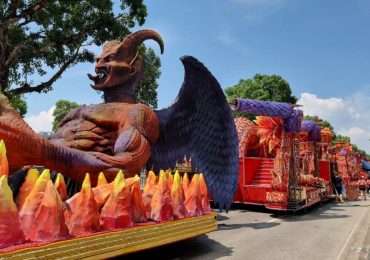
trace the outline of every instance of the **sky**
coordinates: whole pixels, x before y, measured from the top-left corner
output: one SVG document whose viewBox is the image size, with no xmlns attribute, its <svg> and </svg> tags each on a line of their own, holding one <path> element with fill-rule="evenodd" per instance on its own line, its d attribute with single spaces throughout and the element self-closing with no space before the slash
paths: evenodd
<svg viewBox="0 0 370 260">
<path fill-rule="evenodd" d="M 149 12 L 144 25 L 135 29 L 152 29 L 160 33 L 164 40 L 165 52 L 161 56 L 157 42 L 147 40 L 145 44 L 153 48 L 161 58 L 161 74 L 158 91 L 158 108 L 168 107 L 176 98 L 184 76 L 184 71 L 179 58 L 184 55 L 194 56 L 208 68 L 224 88 L 237 84 L 239 80 L 253 77 L 256 73 L 280 75 L 289 82 L 291 88 L 305 114 L 318 116 L 330 122 L 337 133 L 351 137 L 351 141 L 370 155 L 370 5 L 370 1 L 362 0 L 312 0 L 308 1 L 294 0 L 204 0 L 172 1 L 168 0 L 154 1 L 144 1 Z M 85 63 L 69 68 L 55 84 L 53 91 L 43 94 L 25 94 L 29 109 L 25 120 L 37 131 L 51 131 L 52 111 L 57 100 L 64 99 L 87 105 L 101 102 L 100 94 L 91 89 L 86 74 L 94 71 L 94 65 Z M 90 48 L 98 55 L 102 46 L 94 46 Z"/>
</svg>

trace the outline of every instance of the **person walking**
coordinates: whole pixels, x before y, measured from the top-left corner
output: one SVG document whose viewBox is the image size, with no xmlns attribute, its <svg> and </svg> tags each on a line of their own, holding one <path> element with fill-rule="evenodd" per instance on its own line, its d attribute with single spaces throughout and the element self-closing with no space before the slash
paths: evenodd
<svg viewBox="0 0 370 260">
<path fill-rule="evenodd" d="M 337 200 L 335 201 L 339 202 L 344 203 L 343 196 L 343 180 L 340 175 L 336 172 L 333 174 L 335 174 L 334 177 L 333 182 L 336 194 Z"/>
<path fill-rule="evenodd" d="M 360 193 L 360 195 L 362 198 L 362 200 L 367 200 L 366 192 L 367 188 L 367 183 L 363 176 L 362 175 L 359 181 L 358 179 L 357 185 L 359 189 Z"/>
</svg>

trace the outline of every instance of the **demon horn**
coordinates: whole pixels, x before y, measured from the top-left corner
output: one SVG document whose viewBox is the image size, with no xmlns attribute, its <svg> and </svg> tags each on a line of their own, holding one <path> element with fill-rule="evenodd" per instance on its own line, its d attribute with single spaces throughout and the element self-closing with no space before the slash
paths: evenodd
<svg viewBox="0 0 370 260">
<path fill-rule="evenodd" d="M 140 30 L 125 37 L 122 43 L 122 44 L 126 49 L 127 53 L 131 55 L 135 55 L 137 52 L 138 48 L 145 40 L 150 39 L 154 40 L 159 44 L 161 52 L 162 55 L 164 51 L 164 44 L 163 40 L 160 35 L 156 32 L 152 30 Z"/>
</svg>

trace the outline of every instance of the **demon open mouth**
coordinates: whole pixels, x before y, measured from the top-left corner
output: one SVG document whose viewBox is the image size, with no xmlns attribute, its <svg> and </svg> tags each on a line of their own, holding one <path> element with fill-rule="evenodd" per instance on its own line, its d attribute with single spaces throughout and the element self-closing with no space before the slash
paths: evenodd
<svg viewBox="0 0 370 260">
<path fill-rule="evenodd" d="M 90 80 L 94 81 L 94 83 L 95 85 L 105 82 L 108 76 L 108 74 L 106 70 L 104 69 L 98 69 L 100 70 L 96 70 L 96 75 L 94 76 L 90 74 L 87 74 Z"/>
</svg>

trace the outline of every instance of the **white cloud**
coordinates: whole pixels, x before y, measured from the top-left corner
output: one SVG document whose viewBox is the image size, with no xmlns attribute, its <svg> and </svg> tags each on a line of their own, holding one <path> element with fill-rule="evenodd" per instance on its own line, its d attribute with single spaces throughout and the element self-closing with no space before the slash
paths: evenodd
<svg viewBox="0 0 370 260">
<path fill-rule="evenodd" d="M 349 136 L 351 139 L 351 143 L 357 144 L 356 145 L 362 149 L 365 149 L 368 154 L 370 150 L 368 148 L 369 145 L 366 143 L 370 143 L 370 131 L 356 126 L 348 129 L 339 129 L 338 133 L 342 135 Z M 360 147 L 365 147 L 363 148 Z"/>
<path fill-rule="evenodd" d="M 25 120 L 35 132 L 51 132 L 52 128 L 53 115 L 52 114 L 56 106 L 52 106 L 48 111 L 41 111 L 39 114 L 35 115 L 31 115 L 25 118 Z"/>
<path fill-rule="evenodd" d="M 321 98 L 314 94 L 308 93 L 302 93 L 298 102 L 299 104 L 303 105 L 302 109 L 305 115 L 315 115 L 329 122 L 334 127 L 334 131 L 342 135 L 350 136 L 352 143 L 356 144 L 359 148 L 364 150 L 370 154 L 370 114 L 367 112 L 370 111 L 370 97 L 369 97 L 360 91 L 344 98 L 333 97 L 325 98 Z"/>
</svg>

